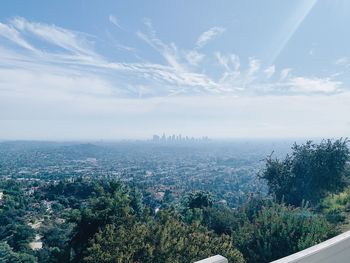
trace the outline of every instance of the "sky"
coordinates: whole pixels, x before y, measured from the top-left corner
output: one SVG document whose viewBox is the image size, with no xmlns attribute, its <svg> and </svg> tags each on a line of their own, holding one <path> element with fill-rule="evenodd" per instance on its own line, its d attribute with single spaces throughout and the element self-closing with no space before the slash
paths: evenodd
<svg viewBox="0 0 350 263">
<path fill-rule="evenodd" d="M 0 140 L 97 140 L 138 139 L 149 138 L 154 134 L 180 134 L 197 137 L 206 136 L 213 138 L 252 138 L 319 137 L 325 138 L 348 137 L 350 126 L 350 44 L 349 23 L 350 1 L 346 0 L 228 0 L 212 1 L 206 0 L 94 1 L 90 0 L 32 1 L 6 0 L 0 2 Z"/>
</svg>

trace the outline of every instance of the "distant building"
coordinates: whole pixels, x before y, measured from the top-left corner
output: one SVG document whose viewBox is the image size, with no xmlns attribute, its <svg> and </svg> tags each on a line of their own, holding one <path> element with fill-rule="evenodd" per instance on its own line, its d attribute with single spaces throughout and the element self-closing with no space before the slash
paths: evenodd
<svg viewBox="0 0 350 263">
<path fill-rule="evenodd" d="M 158 142 L 159 142 L 160 138 L 158 135 L 153 135 L 153 141 Z"/>
<path fill-rule="evenodd" d="M 164 142 L 166 142 L 166 136 L 164 132 L 161 138 L 161 141 Z"/>
<path fill-rule="evenodd" d="M 201 142 L 210 141 L 210 139 L 206 136 L 200 137 L 202 138 L 197 138 L 186 136 L 182 136 L 181 134 L 175 135 L 176 134 L 171 135 L 167 135 L 164 133 L 163 132 L 162 136 L 157 135 L 153 135 L 152 140 L 154 142 L 171 143 L 190 142 Z"/>
</svg>

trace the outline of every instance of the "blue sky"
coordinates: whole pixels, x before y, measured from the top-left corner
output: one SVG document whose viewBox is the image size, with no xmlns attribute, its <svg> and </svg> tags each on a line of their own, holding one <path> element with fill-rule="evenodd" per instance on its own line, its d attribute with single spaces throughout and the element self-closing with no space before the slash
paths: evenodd
<svg viewBox="0 0 350 263">
<path fill-rule="evenodd" d="M 215 138 L 256 137 L 327 137 L 348 136 L 350 104 L 349 81 L 350 57 L 349 48 L 350 2 L 345 0 L 318 0 L 216 1 L 15 1 L 2 1 L 0 10 L 0 139 L 101 139 L 146 138 L 155 133 L 180 133 L 191 136 L 209 136 Z"/>
</svg>

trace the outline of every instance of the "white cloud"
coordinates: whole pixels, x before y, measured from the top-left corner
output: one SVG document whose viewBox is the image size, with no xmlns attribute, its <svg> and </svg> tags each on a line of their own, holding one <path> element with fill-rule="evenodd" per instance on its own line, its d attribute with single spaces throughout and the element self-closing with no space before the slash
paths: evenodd
<svg viewBox="0 0 350 263">
<path fill-rule="evenodd" d="M 134 96 L 135 93 L 139 94 L 138 88 L 133 89 L 130 85 L 137 87 L 145 86 L 145 82 L 154 88 L 154 92 L 144 92 L 144 87 L 141 94 L 151 94 L 154 96 L 161 96 L 174 94 L 179 92 L 184 93 L 188 93 L 194 91 L 206 92 L 214 89 L 215 82 L 204 74 L 188 71 L 185 66 L 179 60 L 179 52 L 174 44 L 166 45 L 161 40 L 156 37 L 155 32 L 148 21 L 150 35 L 140 33 L 140 35 L 162 55 L 168 63 L 168 66 L 146 62 L 142 63 L 130 63 L 108 62 L 98 54 L 96 53 L 83 34 L 54 26 L 30 22 L 22 18 L 17 18 L 10 21 L 18 30 L 18 37 L 27 36 L 35 36 L 65 49 L 60 52 L 56 52 L 52 53 L 48 51 L 42 52 L 40 54 L 24 55 L 0 47 L 0 56 L 2 65 L 18 69 L 22 68 L 29 74 L 23 74 L 24 80 L 29 75 L 35 75 L 32 70 L 36 70 L 41 74 L 46 76 L 45 79 L 52 79 L 52 85 L 48 82 L 43 83 L 42 78 L 37 78 L 36 83 L 32 78 L 28 85 L 44 87 L 42 86 L 53 87 L 63 91 L 65 87 L 67 92 L 72 85 L 68 85 L 72 76 L 76 82 L 76 86 L 88 86 L 84 89 L 88 90 L 94 88 L 103 90 L 104 88 L 113 86 L 116 94 L 123 96 Z M 198 52 L 193 52 L 190 56 L 186 57 L 193 63 L 199 63 L 202 58 Z M 55 77 L 60 71 L 62 78 L 66 77 L 67 81 L 64 86 L 62 80 L 58 81 Z M 12 83 L 15 87 L 23 84 L 16 80 L 21 79 L 18 74 L 18 78 L 13 78 Z M 84 76 L 91 80 L 95 79 L 99 79 L 103 82 L 89 81 L 83 81 Z M 2 83 L 12 82 L 7 78 L 2 80 Z M 54 83 L 61 83 L 62 85 L 55 86 Z M 91 71 L 92 67 L 98 70 Z M 73 67 L 66 67 L 70 65 Z"/>
<path fill-rule="evenodd" d="M 268 79 L 272 77 L 275 72 L 275 65 L 272 65 L 270 66 L 264 70 L 264 72 L 266 75 L 266 76 Z"/>
<path fill-rule="evenodd" d="M 208 30 L 202 33 L 199 37 L 196 43 L 196 46 L 199 48 L 201 48 L 205 46 L 209 41 L 222 34 L 226 29 L 222 27 L 213 27 Z"/>
<path fill-rule="evenodd" d="M 31 34 L 49 43 L 59 47 L 74 54 L 80 55 L 84 55 L 88 57 L 97 57 L 97 54 L 94 52 L 91 44 L 82 33 L 80 33 L 65 29 L 54 25 L 50 25 L 41 23 L 30 22 L 23 18 L 18 17 L 11 20 L 11 24 L 18 30 L 22 32 L 26 32 Z"/>
<path fill-rule="evenodd" d="M 223 55 L 219 52 L 216 52 L 215 55 L 220 65 L 224 67 L 224 69 L 228 72 L 239 72 L 240 68 L 240 60 L 239 56 L 235 54 Z"/>
<path fill-rule="evenodd" d="M 348 63 L 349 61 L 348 57 L 340 57 L 342 58 L 338 58 L 335 62 L 336 65 L 343 65 Z"/>
<path fill-rule="evenodd" d="M 286 68 L 282 70 L 281 69 L 280 76 L 280 80 L 282 81 L 288 78 L 290 74 L 290 72 L 293 70 L 290 68 Z"/>
<path fill-rule="evenodd" d="M 0 24 L 0 36 L 4 37 L 18 45 L 24 48 L 32 51 L 36 51 L 36 49 L 21 37 L 19 32 L 14 28 L 5 24 L 1 23 Z"/>
<path fill-rule="evenodd" d="M 145 20 L 146 33 L 138 31 L 137 35 L 164 58 L 164 63 L 142 60 L 135 62 L 123 62 L 110 60 L 102 56 L 95 48 L 89 37 L 83 33 L 41 23 L 35 23 L 17 17 L 6 24 L 0 24 L 0 36 L 13 42 L 13 47 L 0 41 L 0 126 L 5 128 L 0 130 L 0 137 L 13 138 L 24 138 L 30 134 L 40 134 L 40 138 L 49 133 L 55 138 L 67 135 L 62 127 L 70 127 L 69 136 L 80 138 L 82 127 L 85 127 L 87 138 L 98 136 L 109 138 L 131 135 L 130 130 L 136 136 L 157 132 L 164 127 L 174 132 L 191 133 L 206 131 L 206 135 L 212 136 L 242 137 L 259 135 L 263 137 L 280 136 L 327 136 L 324 126 L 324 122 L 330 123 L 328 131 L 332 136 L 343 135 L 348 129 L 346 114 L 349 110 L 350 93 L 342 89 L 343 83 L 329 77 L 314 77 L 290 75 L 292 69 L 286 68 L 281 70 L 273 65 L 267 68 L 261 68 L 264 62 L 251 56 L 247 61 L 236 54 L 217 52 L 213 55 L 195 50 L 182 49 L 174 43 L 166 43 L 158 37 L 150 20 Z M 50 44 L 60 49 L 43 49 L 40 41 Z M 105 119 L 109 126 L 95 124 Z M 18 47 L 35 52 L 18 52 Z M 280 79 L 272 78 L 276 72 L 280 72 Z M 305 113 L 300 120 L 300 112 Z M 217 73 L 212 75 L 211 69 Z M 211 34 L 208 39 L 216 36 Z M 40 125 L 46 129 L 40 130 Z"/>
<path fill-rule="evenodd" d="M 146 34 L 139 31 L 137 32 L 137 36 L 141 39 L 143 40 L 161 54 L 161 55 L 167 62 L 170 66 L 179 71 L 183 70 L 182 66 L 179 62 L 178 59 L 177 48 L 174 44 L 170 45 L 168 45 L 164 44 L 161 40 L 156 37 L 152 27 L 151 34 Z"/>
<path fill-rule="evenodd" d="M 350 59 L 348 57 L 344 56 L 345 57 L 338 58 L 335 62 L 334 61 L 335 65 L 339 66 L 350 67 Z"/>
<path fill-rule="evenodd" d="M 189 50 L 191 51 L 185 52 L 185 56 L 188 63 L 194 66 L 196 66 L 204 59 L 205 55 L 198 52 L 194 50 Z"/>
<path fill-rule="evenodd" d="M 295 77 L 290 80 L 291 90 L 296 92 L 309 93 L 334 93 L 340 91 L 340 87 L 342 83 L 343 82 L 337 81 L 333 81 L 328 78 L 311 78 L 299 77 Z"/>
<path fill-rule="evenodd" d="M 260 61 L 257 59 L 253 58 L 249 58 L 249 64 L 248 75 L 251 76 L 252 76 L 257 73 L 260 69 Z"/>
<path fill-rule="evenodd" d="M 185 54 L 184 59 L 191 65 L 195 65 L 199 63 L 204 57 L 197 51 L 192 51 L 180 52 L 176 45 L 174 43 L 166 44 L 161 40 L 157 37 L 156 32 L 152 25 L 151 19 L 144 19 L 144 23 L 147 27 L 148 31 L 148 34 L 138 31 L 137 36 L 143 40 L 156 50 L 167 62 L 170 68 L 170 72 L 161 72 L 161 75 L 168 81 L 175 81 L 178 87 L 172 94 L 182 93 L 186 91 L 186 87 L 196 87 L 201 90 L 205 91 L 214 92 L 218 92 L 218 87 L 216 83 L 208 76 L 201 73 L 192 72 L 188 69 L 187 65 L 182 62 L 181 54 L 184 53 Z"/>
<path fill-rule="evenodd" d="M 109 18 L 108 16 L 110 22 L 117 27 L 118 27 L 118 28 L 123 30 L 123 27 L 121 26 L 117 17 L 111 14 L 110 16 L 109 14 Z"/>
<path fill-rule="evenodd" d="M 164 62 L 141 59 L 120 61 L 104 57 L 94 45 L 98 39 L 83 33 L 74 31 L 54 25 L 29 21 L 23 18 L 16 18 L 0 24 L 0 138 L 35 138 L 42 139 L 50 133 L 51 138 L 81 138 L 82 134 L 88 139 L 94 138 L 141 137 L 164 130 L 173 133 L 179 132 L 194 136 L 207 135 L 211 137 L 249 137 L 258 135 L 262 137 L 291 136 L 345 136 L 349 128 L 347 114 L 350 110 L 350 93 L 346 91 L 342 82 L 337 80 L 338 75 L 328 76 L 309 76 L 299 75 L 290 68 L 280 69 L 276 66 L 262 67 L 266 62 L 253 57 L 246 59 L 232 53 L 217 52 L 210 54 L 199 49 L 224 32 L 224 28 L 215 27 L 202 34 L 193 50 L 183 49 L 175 43 L 167 43 L 158 36 L 149 19 L 144 21 L 147 30 L 137 32 L 138 37 L 147 43 L 163 58 Z M 341 67 L 350 64 L 350 60 L 345 57 L 333 62 Z M 136 52 L 133 48 L 113 43 L 114 47 L 131 52 Z M 112 15 L 109 22 L 119 24 L 118 19 Z M 325 122 L 329 124 L 326 130 L 324 126 Z M 304 113 L 300 119 L 300 112 Z"/>
<path fill-rule="evenodd" d="M 4 45 L 0 42 L 0 86 L 0 104 L 6 102 L 5 95 L 12 97 L 14 102 L 16 96 L 34 100 L 35 97 L 44 99 L 89 97 L 91 100 L 108 96 L 116 99 L 137 98 L 165 98 L 169 96 L 201 96 L 205 95 L 236 96 L 256 96 L 306 94 L 316 93 L 321 94 L 331 94 L 340 92 L 342 84 L 329 78 L 309 78 L 305 76 L 296 76 L 291 78 L 289 68 L 281 70 L 281 79 L 276 82 L 269 80 L 276 70 L 275 65 L 261 71 L 261 61 L 252 57 L 248 59 L 248 66 L 241 65 L 241 60 L 238 55 L 230 53 L 226 54 L 217 51 L 213 56 L 193 50 L 184 50 L 178 47 L 173 43 L 168 44 L 162 41 L 157 35 L 150 20 L 145 20 L 147 33 L 137 32 L 138 36 L 149 45 L 165 59 L 165 64 L 150 61 L 128 62 L 109 61 L 97 52 L 88 37 L 83 33 L 68 30 L 57 26 L 31 22 L 21 18 L 11 19 L 9 24 L 1 24 L 0 35 L 9 39 L 15 44 L 22 43 L 22 47 L 26 50 L 35 50 L 35 52 L 17 52 L 17 48 Z M 59 52 L 55 49 L 41 49 L 40 40 L 62 48 Z M 213 67 L 218 74 L 214 75 L 206 73 L 208 65 Z M 29 41 L 36 37 L 37 38 L 34 47 Z M 16 109 L 6 104 L 14 111 Z"/>
</svg>

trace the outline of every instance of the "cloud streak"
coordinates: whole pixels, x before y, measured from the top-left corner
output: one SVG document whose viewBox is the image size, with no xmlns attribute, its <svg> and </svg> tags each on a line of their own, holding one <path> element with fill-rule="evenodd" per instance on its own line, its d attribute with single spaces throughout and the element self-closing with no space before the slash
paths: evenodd
<svg viewBox="0 0 350 263">
<path fill-rule="evenodd" d="M 342 83 L 330 77 L 323 77 L 291 76 L 291 68 L 277 69 L 274 65 L 262 70 L 260 59 L 252 57 L 242 63 L 248 66 L 242 66 L 241 59 L 237 54 L 217 52 L 213 55 L 201 53 L 195 48 L 191 50 L 179 48 L 175 43 L 166 43 L 159 38 L 149 18 L 144 20 L 145 31 L 140 30 L 136 33 L 138 38 L 152 48 L 164 60 L 163 64 L 150 61 L 123 62 L 111 60 L 101 55 L 95 48 L 92 36 L 53 25 L 28 21 L 23 18 L 17 17 L 12 19 L 6 24 L 0 23 L 0 36 L 11 42 L 12 46 L 0 44 L 0 74 L 1 94 L 45 94 L 49 96 L 83 96 L 100 97 L 112 96 L 118 98 L 142 98 L 177 96 L 201 96 L 205 95 L 218 96 L 252 96 L 308 94 L 335 94 L 341 92 Z M 223 32 L 223 28 L 214 27 L 202 34 L 199 38 L 202 47 L 209 41 Z M 219 74 L 215 75 L 205 72 L 208 64 Z"/>
<path fill-rule="evenodd" d="M 54 25 L 50 25 L 39 23 L 30 22 L 20 17 L 18 17 L 11 20 L 10 22 L 12 26 L 22 33 L 27 33 L 57 47 L 59 47 L 73 54 L 89 57 L 97 58 L 98 56 L 93 50 L 90 42 L 85 38 L 84 34 L 65 29 Z"/>
<path fill-rule="evenodd" d="M 0 36 L 9 40 L 13 42 L 17 45 L 29 50 L 34 51 L 36 51 L 36 49 L 21 37 L 20 33 L 13 27 L 2 23 L 0 23 Z"/>
<path fill-rule="evenodd" d="M 210 41 L 217 37 L 226 31 L 226 29 L 222 27 L 213 27 L 208 30 L 202 33 L 199 37 L 196 43 L 197 48 L 201 48 L 205 46 Z"/>
<path fill-rule="evenodd" d="M 0 131 L 0 136 L 8 138 L 23 138 L 22 130 L 29 134 L 40 134 L 40 139 L 48 133 L 38 131 L 41 125 L 46 125 L 55 138 L 59 138 L 62 127 L 72 127 L 71 136 L 81 139 L 81 127 L 86 127 L 87 135 L 90 139 L 97 134 L 104 138 L 129 137 L 131 129 L 135 136 L 142 136 L 141 132 L 156 133 L 166 127 L 171 132 L 180 132 L 190 134 L 195 130 L 199 131 L 206 130 L 209 136 L 254 136 L 257 132 L 263 136 L 271 136 L 271 129 L 278 131 L 280 136 L 291 134 L 300 135 L 310 132 L 307 128 L 312 121 L 315 127 L 322 127 L 325 119 L 344 130 L 349 128 L 343 121 L 349 109 L 348 103 L 350 96 L 342 82 L 331 76 L 307 76 L 301 75 L 291 68 L 280 68 L 275 65 L 268 66 L 267 63 L 255 57 L 242 58 L 237 54 L 223 51 L 205 52 L 206 45 L 226 30 L 214 27 L 202 34 L 192 48 L 183 48 L 176 43 L 168 43 L 160 37 L 149 19 L 144 20 L 143 28 L 136 32 L 135 40 L 154 52 L 154 59 L 119 60 L 109 57 L 105 57 L 95 44 L 96 38 L 87 34 L 48 24 L 29 21 L 23 18 L 17 17 L 0 24 L 0 125 L 7 128 Z M 348 58 L 337 61 L 338 67 L 348 64 Z M 303 123 L 301 131 L 294 127 L 296 122 Z M 125 47 L 129 54 L 136 51 Z M 305 112 L 301 121 L 300 112 Z M 122 131 L 124 126 L 130 128 Z M 336 128 L 333 134 L 338 134 Z"/>
<path fill-rule="evenodd" d="M 118 28 L 123 30 L 125 29 L 121 26 L 117 17 L 111 14 L 108 18 L 110 22 Z"/>
</svg>

